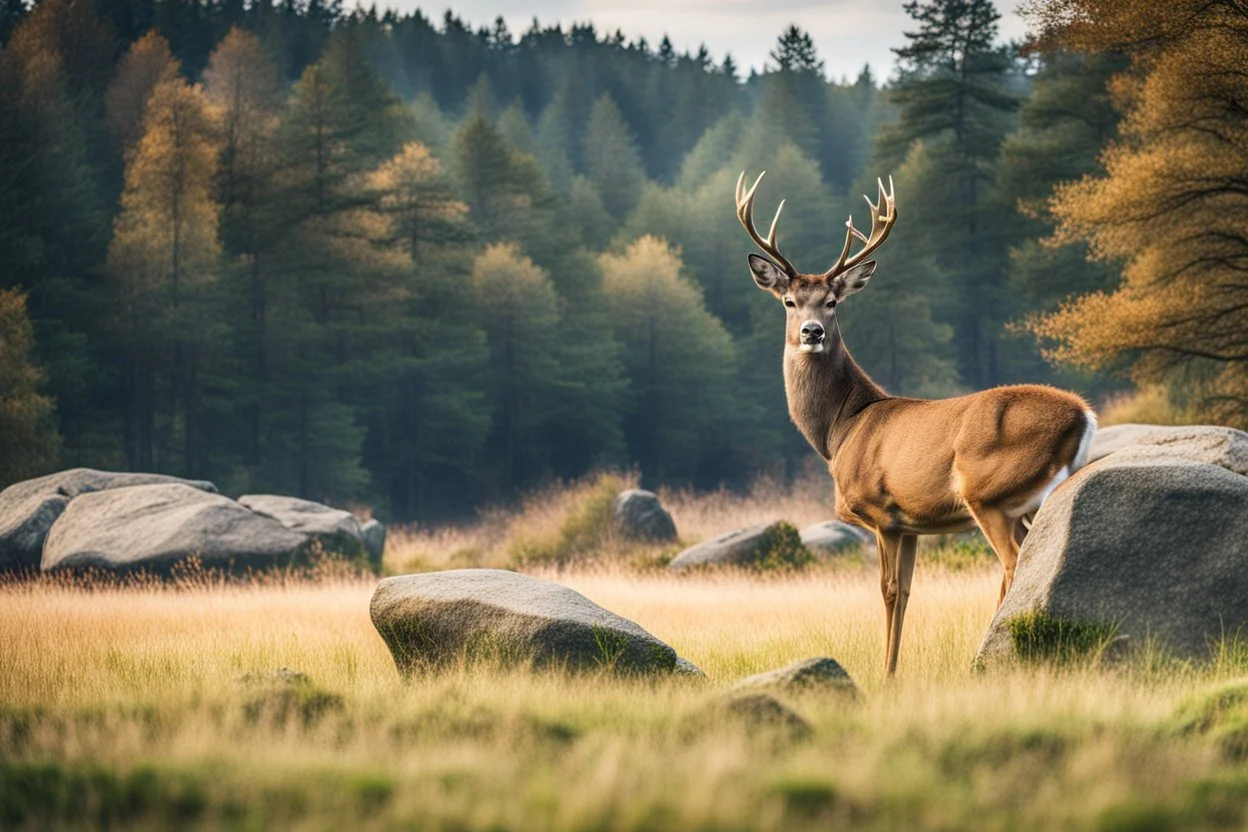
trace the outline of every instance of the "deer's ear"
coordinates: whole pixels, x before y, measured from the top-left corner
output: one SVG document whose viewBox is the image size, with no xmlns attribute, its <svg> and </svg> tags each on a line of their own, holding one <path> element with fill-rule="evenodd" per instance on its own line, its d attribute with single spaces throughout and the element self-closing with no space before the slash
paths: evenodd
<svg viewBox="0 0 1248 832">
<path fill-rule="evenodd" d="M 787 274 L 770 260 L 757 254 L 750 254 L 748 259 L 751 272 L 757 285 L 762 289 L 773 292 L 781 293 L 787 290 L 789 278 Z"/>
<path fill-rule="evenodd" d="M 868 260 L 852 267 L 834 278 L 832 287 L 838 302 L 865 287 L 877 264 L 876 260 Z"/>
</svg>

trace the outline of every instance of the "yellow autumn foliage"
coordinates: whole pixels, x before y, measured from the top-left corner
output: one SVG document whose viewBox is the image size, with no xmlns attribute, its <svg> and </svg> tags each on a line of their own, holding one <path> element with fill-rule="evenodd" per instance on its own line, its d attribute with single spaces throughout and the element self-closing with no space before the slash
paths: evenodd
<svg viewBox="0 0 1248 832">
<path fill-rule="evenodd" d="M 1105 174 L 1058 187 L 1050 205 L 1058 223 L 1052 244 L 1087 241 L 1094 257 L 1122 263 L 1124 280 L 1115 291 L 1071 298 L 1054 314 L 1033 319 L 1030 329 L 1049 343 L 1048 356 L 1057 362 L 1098 369 L 1128 365 L 1137 384 L 1163 381 L 1181 370 L 1214 418 L 1244 424 L 1248 390 L 1248 127 L 1243 108 L 1248 91 L 1248 14 L 1219 3 L 1111 0 L 1059 0 L 1030 7 L 1044 37 L 1072 50 L 1125 51 L 1132 57 L 1131 68 L 1111 88 L 1125 115 L 1119 138 L 1104 151 Z"/>
<path fill-rule="evenodd" d="M 203 90 L 175 78 L 158 83 L 145 105 L 143 133 L 127 163 L 121 212 L 115 222 L 108 263 L 129 297 L 157 290 L 171 290 L 175 295 L 180 288 L 214 279 L 220 252 L 217 235 L 220 207 L 213 195 L 218 149 Z"/>
<path fill-rule="evenodd" d="M 427 147 L 419 142 L 408 142 L 402 151 L 369 175 L 369 186 L 380 194 L 379 208 L 388 217 L 393 235 L 404 243 L 410 256 L 415 257 L 421 244 L 438 233 L 437 228 L 446 223 L 463 222 L 467 217 L 468 205 L 452 198 L 442 184 L 443 166 Z"/>
</svg>

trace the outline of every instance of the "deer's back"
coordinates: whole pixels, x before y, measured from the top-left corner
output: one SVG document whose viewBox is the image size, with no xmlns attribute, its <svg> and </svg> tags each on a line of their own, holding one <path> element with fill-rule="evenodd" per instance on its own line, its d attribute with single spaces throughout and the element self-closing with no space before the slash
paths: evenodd
<svg viewBox="0 0 1248 832">
<path fill-rule="evenodd" d="M 891 398 L 875 403 L 863 411 L 829 467 L 837 483 L 837 512 L 873 526 L 942 531 L 971 524 L 967 501 L 1000 504 L 1020 501 L 1072 462 L 1086 427 L 1087 403 L 1077 395 L 1046 386 L 1020 385 L 993 389 L 950 399 L 934 400 Z"/>
</svg>

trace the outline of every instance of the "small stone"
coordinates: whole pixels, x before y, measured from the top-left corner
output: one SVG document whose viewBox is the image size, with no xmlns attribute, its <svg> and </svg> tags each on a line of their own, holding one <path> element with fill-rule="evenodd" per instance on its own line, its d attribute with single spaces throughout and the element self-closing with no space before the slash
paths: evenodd
<svg viewBox="0 0 1248 832">
<path fill-rule="evenodd" d="M 615 499 L 612 506 L 612 528 L 615 534 L 625 539 L 649 542 L 669 542 L 677 539 L 677 531 L 671 515 L 662 505 L 657 495 L 649 491 L 638 489 L 631 489 L 621 492 Z"/>
<path fill-rule="evenodd" d="M 771 694 L 763 692 L 731 694 L 715 702 L 714 710 L 736 721 L 752 731 L 779 731 L 794 739 L 806 738 L 812 734 L 812 728 L 806 720 Z"/>
<path fill-rule="evenodd" d="M 699 678 L 703 679 L 707 678 L 705 673 L 699 668 L 686 658 L 681 657 L 677 657 L 676 663 L 673 669 L 673 674 L 680 676 Z"/>
<path fill-rule="evenodd" d="M 738 691 L 772 689 L 793 693 L 828 692 L 857 699 L 858 691 L 851 677 L 835 659 L 823 657 L 809 659 L 778 669 L 750 676 L 736 683 L 732 689 Z"/>
</svg>

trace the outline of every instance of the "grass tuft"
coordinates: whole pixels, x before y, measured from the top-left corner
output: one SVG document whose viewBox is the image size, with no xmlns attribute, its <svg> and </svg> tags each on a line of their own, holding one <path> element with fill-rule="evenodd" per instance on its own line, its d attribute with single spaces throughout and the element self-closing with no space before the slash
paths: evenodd
<svg viewBox="0 0 1248 832">
<path fill-rule="evenodd" d="M 509 559 L 513 566 L 550 565 L 561 566 L 573 561 L 597 555 L 614 544 L 612 532 L 612 506 L 616 496 L 630 485 L 622 476 L 603 472 L 581 487 L 559 524 L 518 538 L 510 544 Z"/>
<path fill-rule="evenodd" d="M 1008 622 L 1009 633 L 1017 656 L 1026 662 L 1044 662 L 1067 663 L 1097 658 L 1114 638 L 1117 629 L 1115 625 L 1102 622 L 1084 622 L 1050 616 L 1045 611 L 1017 615 Z"/>
</svg>

